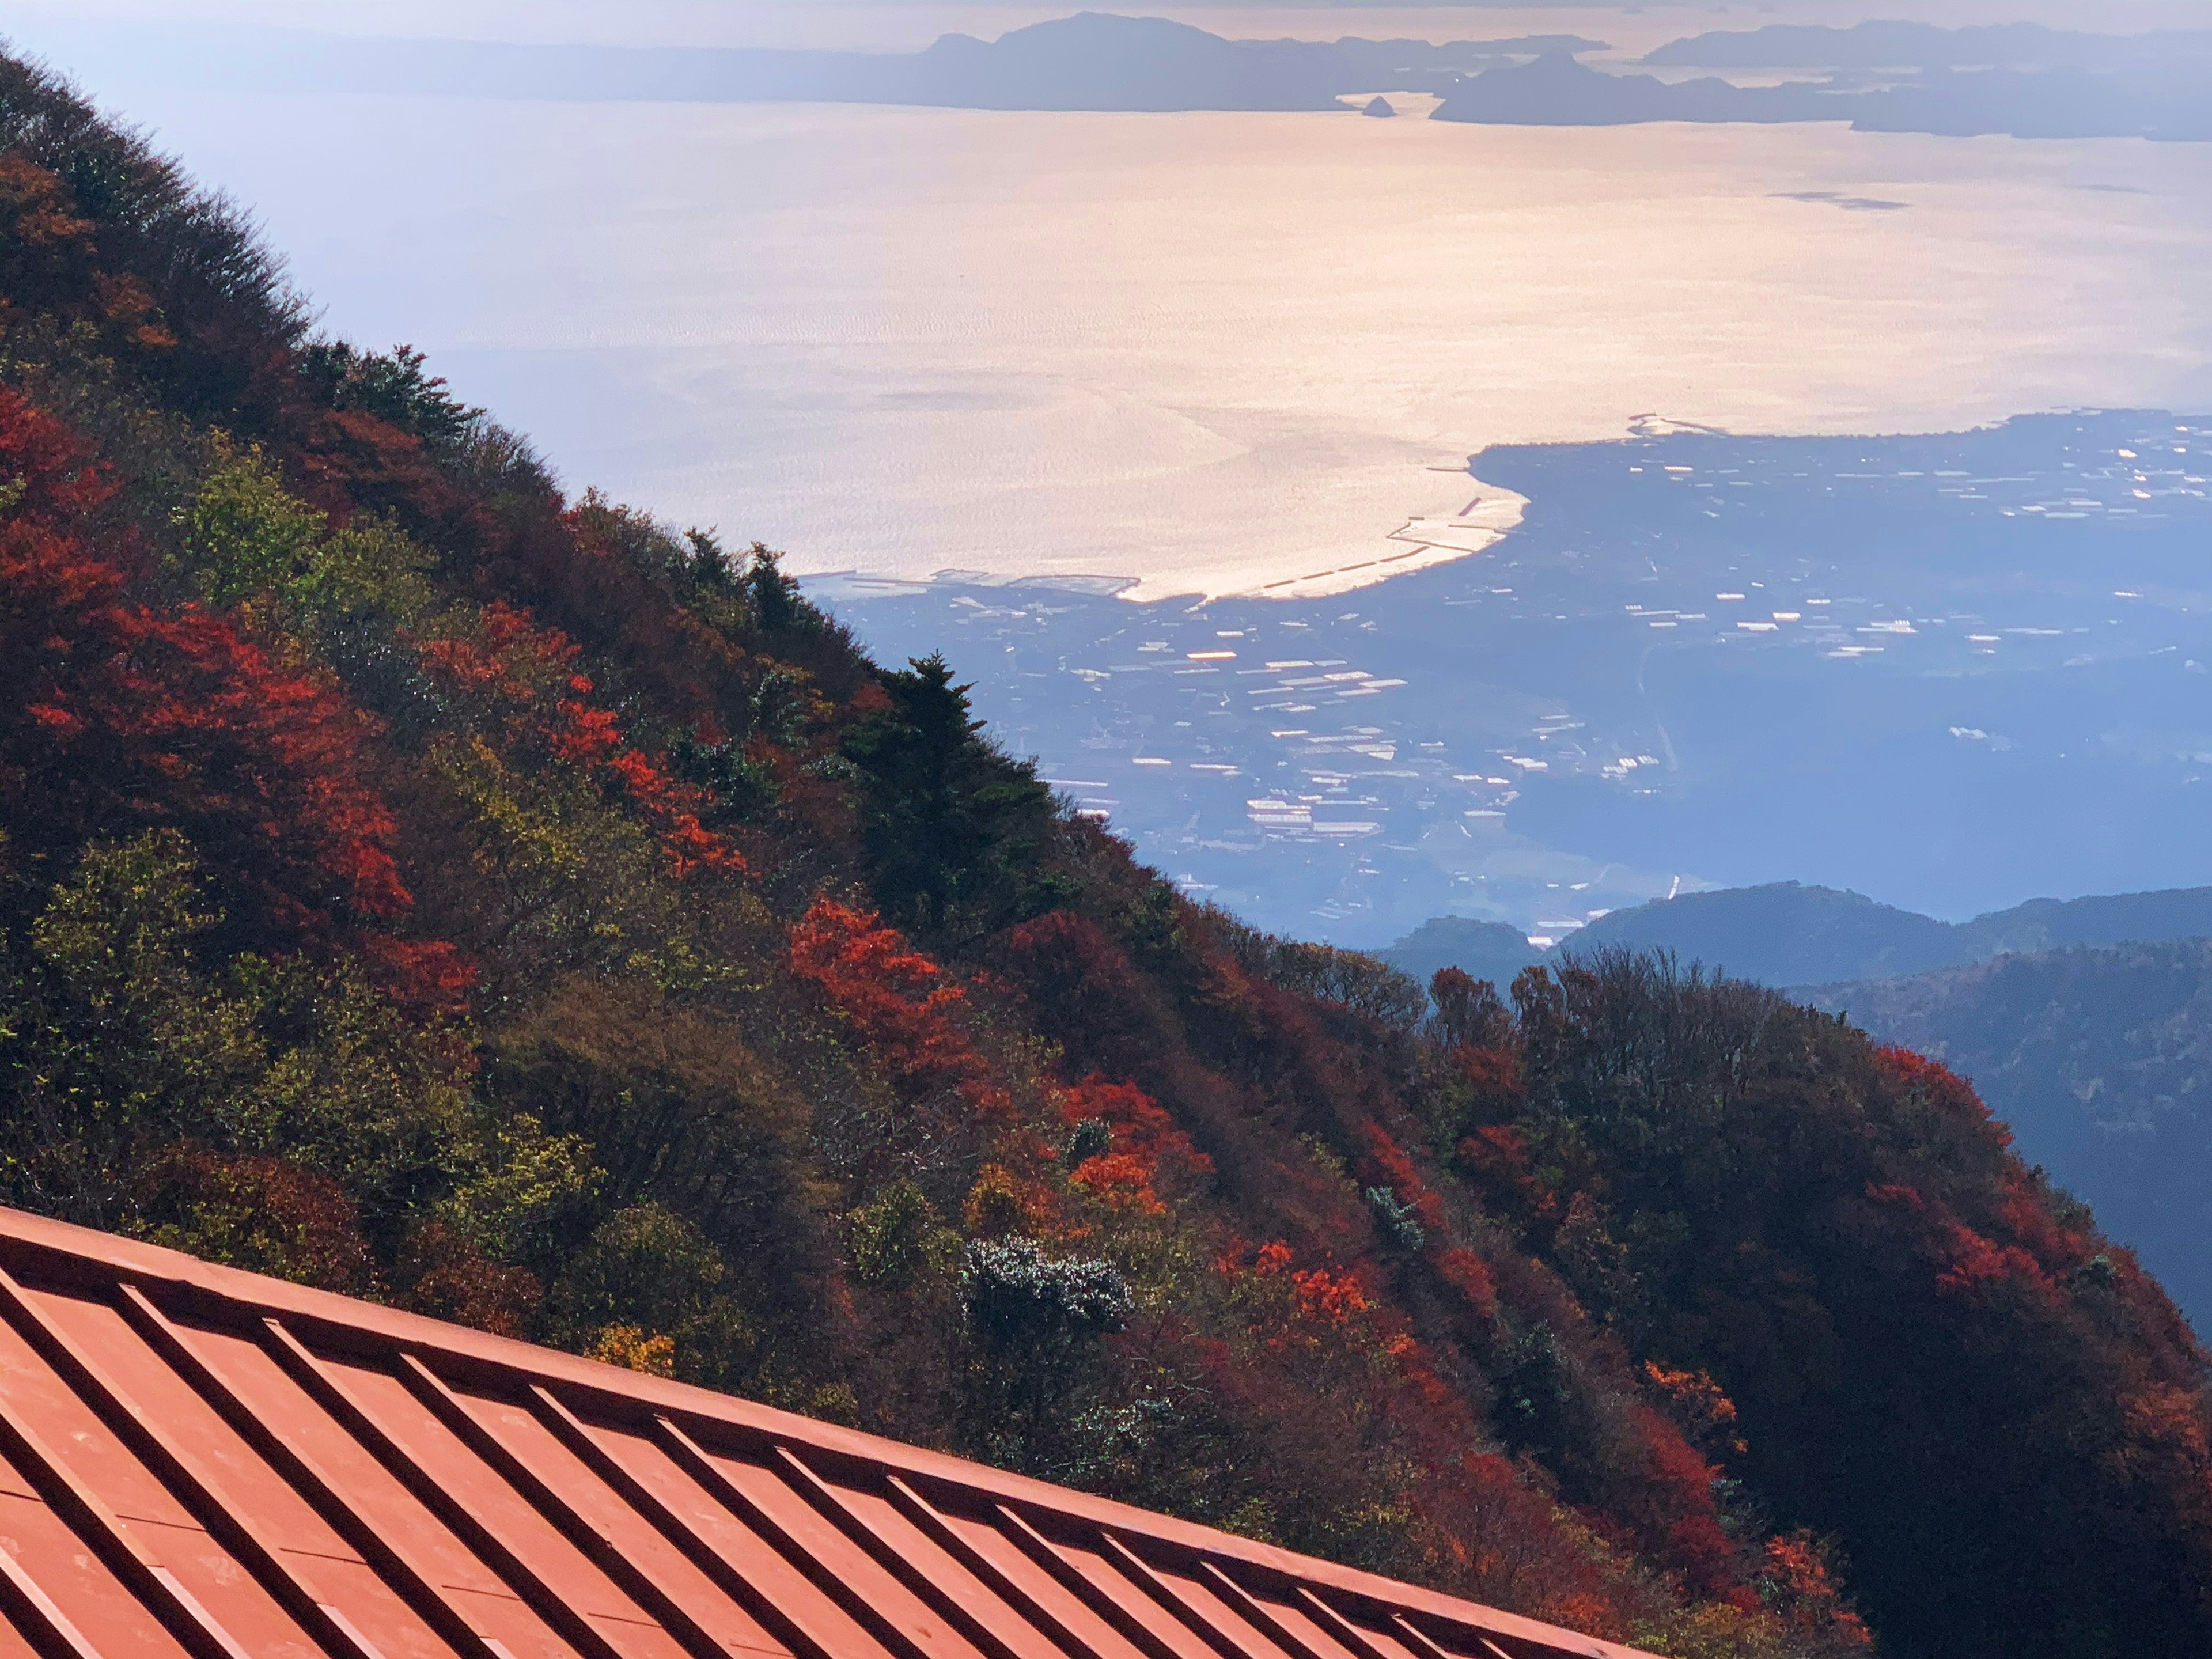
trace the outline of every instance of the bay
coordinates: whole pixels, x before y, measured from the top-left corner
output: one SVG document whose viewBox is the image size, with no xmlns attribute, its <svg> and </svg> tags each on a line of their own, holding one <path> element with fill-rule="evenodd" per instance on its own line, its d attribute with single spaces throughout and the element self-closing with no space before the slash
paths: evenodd
<svg viewBox="0 0 2212 1659">
<path fill-rule="evenodd" d="M 1139 578 L 1133 596 L 1237 591 L 1383 558 L 1409 520 L 1445 520 L 1481 492 L 1452 471 L 1486 445 L 1609 439 L 1644 414 L 1737 430 L 1816 434 L 1954 429 L 2055 407 L 2197 407 L 2212 393 L 2212 305 L 2198 277 L 2212 247 L 2212 148 L 2115 141 L 2047 143 L 1855 134 L 1836 126 L 1516 130 L 1309 114 L 1065 115 L 805 106 L 653 106 L 205 94 L 148 88 L 156 140 L 257 209 L 331 327 L 376 345 L 404 339 L 428 350 L 460 392 L 533 437 L 563 474 L 674 518 L 787 547 L 796 570 L 1082 572 Z"/>
</svg>

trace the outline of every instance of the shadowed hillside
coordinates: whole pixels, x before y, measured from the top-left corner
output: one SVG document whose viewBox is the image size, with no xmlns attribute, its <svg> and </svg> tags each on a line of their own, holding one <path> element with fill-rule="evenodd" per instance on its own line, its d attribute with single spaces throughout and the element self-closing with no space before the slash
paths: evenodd
<svg viewBox="0 0 2212 1659">
<path fill-rule="evenodd" d="M 2202 1650 L 2212 1632 L 2212 1478 L 2203 1356 L 2157 1285 L 2026 1167 L 1956 1077 L 1773 994 L 1615 955 L 1494 989 L 1449 973 L 1423 988 L 1370 958 L 1263 936 L 1189 902 L 989 741 L 940 659 L 878 665 L 782 574 L 775 556 L 557 485 L 523 440 L 455 398 L 417 355 L 324 338 L 238 216 L 40 73 L 0 59 L 0 1197 L 8 1203 L 943 1447 L 1683 1656 L 1850 1655 L 2008 1656 Z"/>
<path fill-rule="evenodd" d="M 1811 996 L 1887 1039 L 1927 1051 L 1972 1080 L 2017 1137 L 2017 1150 L 2094 1205 L 2107 1225 L 2138 1249 L 2199 1323 L 2212 1313 L 2212 1266 L 2206 1248 L 2212 1212 L 2212 940 L 2192 939 L 2015 956 L 1887 982 L 1820 987 Z"/>
</svg>

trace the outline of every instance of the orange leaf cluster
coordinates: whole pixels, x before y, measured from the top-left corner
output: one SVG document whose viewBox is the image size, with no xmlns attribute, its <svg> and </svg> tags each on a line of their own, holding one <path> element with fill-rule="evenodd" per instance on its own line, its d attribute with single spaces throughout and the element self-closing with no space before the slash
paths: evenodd
<svg viewBox="0 0 2212 1659">
<path fill-rule="evenodd" d="M 1449 1245 L 1435 1252 L 1431 1261 L 1437 1273 L 1450 1285 L 1485 1319 L 1494 1317 L 1498 1308 L 1496 1279 L 1486 1262 L 1472 1250 L 1459 1245 Z"/>
<path fill-rule="evenodd" d="M 1069 1182 L 1109 1206 L 1154 1216 L 1167 1214 L 1167 1206 L 1160 1201 L 1152 1185 L 1153 1169 L 1150 1161 L 1133 1152 L 1118 1152 L 1092 1157 L 1084 1161 L 1070 1174 Z"/>
<path fill-rule="evenodd" d="M 1842 1593 L 1825 1560 L 1803 1534 L 1770 1539 L 1764 1553 L 1765 1577 L 1771 1601 L 1787 1622 L 1799 1630 L 1824 1632 L 1853 1647 L 1872 1647 L 1872 1636 L 1857 1615 L 1842 1604 Z"/>
<path fill-rule="evenodd" d="M 912 1101 L 949 1087 L 975 1097 L 984 1090 L 986 1067 L 963 1025 L 967 996 L 929 956 L 912 947 L 899 931 L 882 924 L 878 915 L 823 897 L 789 931 L 789 962 L 794 974 L 812 985 L 853 1026 L 902 1095 Z"/>
<path fill-rule="evenodd" d="M 1132 1083 L 1113 1081 L 1095 1072 L 1060 1092 L 1059 1110 L 1069 1126 L 1090 1118 L 1102 1119 L 1112 1127 L 1116 1149 L 1138 1155 L 1155 1164 L 1163 1160 L 1179 1161 L 1194 1173 L 1208 1173 L 1212 1167 L 1211 1159 L 1199 1151 L 1155 1099 Z"/>
<path fill-rule="evenodd" d="M 1408 1206 L 1432 1240 L 1444 1230 L 1445 1218 L 1441 1200 L 1421 1176 L 1410 1158 L 1381 1127 L 1370 1121 L 1360 1125 L 1366 1152 L 1378 1177 L 1375 1183 L 1390 1188 L 1400 1203 Z"/>
<path fill-rule="evenodd" d="M 1937 1114 L 1990 1136 L 1999 1147 L 2011 1146 L 2011 1131 L 1996 1121 L 1969 1083 L 1940 1062 L 1907 1048 L 1893 1045 L 1876 1048 L 1875 1061 L 1896 1085 L 1918 1097 Z"/>
<path fill-rule="evenodd" d="M 1293 1315 L 1300 1322 L 1341 1329 L 1375 1307 L 1352 1269 L 1332 1273 L 1326 1267 L 1299 1269 L 1294 1266 L 1295 1255 L 1285 1241 L 1275 1241 L 1257 1250 L 1249 1272 L 1261 1278 L 1286 1278 L 1294 1289 Z M 1225 1259 L 1224 1266 L 1240 1271 L 1234 1257 Z"/>
<path fill-rule="evenodd" d="M 1866 1193 L 1869 1202 L 1912 1218 L 1922 1249 L 1934 1266 L 1936 1286 L 1945 1294 L 1981 1297 L 2009 1286 L 2046 1299 L 2055 1292 L 2054 1285 L 2034 1255 L 2017 1244 L 1993 1239 L 1966 1223 L 1943 1201 L 1926 1196 L 1912 1187 L 1893 1183 L 1869 1185 Z"/>
</svg>

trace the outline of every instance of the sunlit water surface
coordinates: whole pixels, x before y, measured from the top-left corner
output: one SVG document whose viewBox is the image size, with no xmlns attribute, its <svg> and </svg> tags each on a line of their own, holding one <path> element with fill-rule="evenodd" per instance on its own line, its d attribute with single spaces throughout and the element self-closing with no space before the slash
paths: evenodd
<svg viewBox="0 0 2212 1659">
<path fill-rule="evenodd" d="M 802 106 L 718 106 L 226 96 L 148 88 L 131 107 L 198 172 L 254 204 L 337 331 L 427 348 L 459 391 L 532 435 L 564 475 L 682 520 L 787 546 L 798 570 L 1091 572 L 1141 576 L 1140 595 L 1248 589 L 1382 557 L 1409 519 L 1449 520 L 1480 491 L 1449 471 L 1487 443 L 1610 438 L 1645 413 L 1748 432 L 1943 430 L 2054 406 L 2202 406 L 2212 399 L 2212 146 L 1869 136 L 1828 126 L 1519 130 L 1328 115 L 1055 115 Z"/>
</svg>

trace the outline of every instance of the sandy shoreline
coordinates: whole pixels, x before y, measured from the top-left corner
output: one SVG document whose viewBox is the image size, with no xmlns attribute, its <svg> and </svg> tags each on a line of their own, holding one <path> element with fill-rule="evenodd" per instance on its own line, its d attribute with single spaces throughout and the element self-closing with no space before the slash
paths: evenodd
<svg viewBox="0 0 2212 1659">
<path fill-rule="evenodd" d="M 1401 574 L 1480 555 L 1520 524 L 1528 499 L 1458 471 L 1454 492 L 1470 491 L 1470 498 L 1455 511 L 1414 515 L 1381 538 L 1380 545 L 1348 545 L 1342 562 L 1316 561 L 1320 568 L 1255 581 L 1248 562 L 1218 571 L 1189 570 L 1136 580 L 1121 597 L 1144 603 L 1194 592 L 1208 599 L 1233 595 L 1289 600 L 1325 597 L 1350 592 Z"/>
<path fill-rule="evenodd" d="M 933 585 L 1034 587 L 1116 597 L 1143 605 L 1182 599 L 1257 598 L 1288 601 L 1323 598 L 1351 592 L 1421 569 L 1480 556 L 1520 525 L 1528 498 L 1459 471 L 1442 468 L 1458 480 L 1454 493 L 1474 492 L 1456 512 L 1413 516 L 1370 544 L 1347 544 L 1335 562 L 1297 574 L 1256 580 L 1249 559 L 1211 570 L 1202 568 L 1149 576 L 1086 572 L 989 571 L 953 567 L 920 579 L 862 568 L 799 571 L 813 593 L 827 601 L 916 594 Z"/>
</svg>

